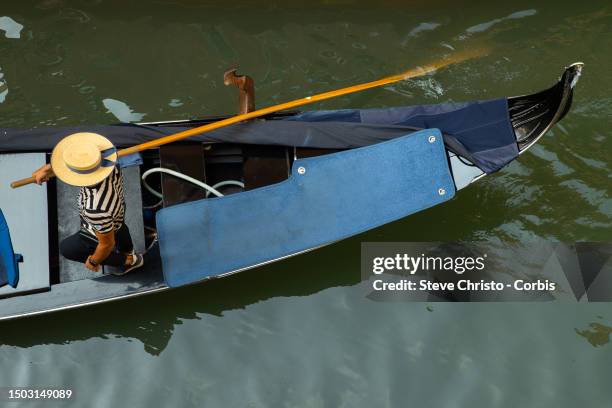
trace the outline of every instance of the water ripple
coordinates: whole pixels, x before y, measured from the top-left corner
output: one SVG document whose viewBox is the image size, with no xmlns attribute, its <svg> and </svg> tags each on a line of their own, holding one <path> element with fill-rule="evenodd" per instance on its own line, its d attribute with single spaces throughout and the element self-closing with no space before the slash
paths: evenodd
<svg viewBox="0 0 612 408">
<path fill-rule="evenodd" d="M 480 33 L 488 30 L 493 26 L 508 20 L 524 18 L 530 16 L 537 15 L 537 10 L 533 9 L 529 9 L 516 12 L 509 15 L 501 18 L 497 18 L 486 22 L 475 25 L 470 27 L 465 30 L 465 34 L 459 36 L 458 39 L 463 40 L 467 39 L 470 35 L 476 33 Z"/>
</svg>

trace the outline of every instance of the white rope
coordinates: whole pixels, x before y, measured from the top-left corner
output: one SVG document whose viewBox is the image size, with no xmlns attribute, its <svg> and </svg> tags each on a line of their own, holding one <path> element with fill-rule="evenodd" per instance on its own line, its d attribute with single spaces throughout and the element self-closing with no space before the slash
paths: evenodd
<svg viewBox="0 0 612 408">
<path fill-rule="evenodd" d="M 160 168 L 152 168 L 144 172 L 141 178 L 146 189 L 158 198 L 162 199 L 163 195 L 151 187 L 146 181 L 146 177 L 154 173 L 165 173 L 184 180 L 200 187 L 207 191 L 206 196 L 207 198 L 211 193 L 221 198 L 224 195 L 218 191 L 217 188 L 227 185 L 235 185 L 244 188 L 244 184 L 241 182 L 233 180 L 228 180 L 220 182 L 211 187 L 207 184 L 189 176 L 173 170 L 159 167 Z"/>
<path fill-rule="evenodd" d="M 225 180 L 227 181 L 222 181 L 213 185 L 212 188 L 215 189 L 228 185 L 234 185 L 243 188 L 245 187 L 243 183 L 239 181 L 233 180 Z M 206 191 L 206 199 L 210 195 L 210 191 Z"/>
</svg>

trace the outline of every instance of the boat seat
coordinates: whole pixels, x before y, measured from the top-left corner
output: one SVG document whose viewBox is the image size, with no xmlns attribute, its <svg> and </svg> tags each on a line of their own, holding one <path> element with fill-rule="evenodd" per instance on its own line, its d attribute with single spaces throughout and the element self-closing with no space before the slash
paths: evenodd
<svg viewBox="0 0 612 408">
<path fill-rule="evenodd" d="M 144 227 L 142 211 L 142 198 L 141 193 L 140 170 L 138 166 L 122 168 L 124 183 L 124 193 L 126 205 L 125 221 L 130 231 L 136 252 L 143 252 L 145 248 Z M 70 186 L 62 182 L 57 182 L 58 230 L 59 243 L 65 238 L 80 230 L 80 220 L 77 202 L 79 187 Z M 68 260 L 60 255 L 59 260 L 60 269 L 59 274 L 60 283 L 97 277 L 101 275 L 87 269 L 83 264 Z M 104 273 L 110 273 L 111 267 L 104 267 Z"/>
<path fill-rule="evenodd" d="M 22 178 L 46 163 L 46 155 L 42 153 L 2 153 L 0 157 L 0 172 L 1 176 L 0 190 L 0 262 L 5 266 L 0 266 L 0 293 L 0 298 L 11 297 L 36 292 L 49 290 L 50 284 L 47 186 L 27 186 L 16 189 L 10 189 L 10 181 Z M 15 257 L 13 250 L 24 255 Z M 22 263 L 15 262 L 22 259 Z M 3 286 L 5 282 L 9 284 Z"/>
</svg>

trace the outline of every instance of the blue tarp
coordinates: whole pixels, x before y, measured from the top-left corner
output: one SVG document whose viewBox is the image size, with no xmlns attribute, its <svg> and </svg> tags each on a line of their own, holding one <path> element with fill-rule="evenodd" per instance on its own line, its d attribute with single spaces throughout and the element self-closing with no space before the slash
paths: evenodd
<svg viewBox="0 0 612 408">
<path fill-rule="evenodd" d="M 448 143 L 455 146 L 457 142 L 465 149 L 464 154 L 485 172 L 490 173 L 498 170 L 518 156 L 518 147 L 512 126 L 509 119 L 507 99 L 502 98 L 493 100 L 464 103 L 451 103 L 405 107 L 397 107 L 377 109 L 354 109 L 306 112 L 284 119 L 285 120 L 314 123 L 327 122 L 362 123 L 373 125 L 382 125 L 407 126 L 421 129 L 438 128 L 443 132 Z"/>
<path fill-rule="evenodd" d="M 15 288 L 17 287 L 19 280 L 19 269 L 18 264 L 22 259 L 21 255 L 14 254 L 9 231 L 5 218 L 0 208 L 0 287 L 4 286 L 7 284 Z"/>
<path fill-rule="evenodd" d="M 322 111 L 311 111 L 271 120 L 254 120 L 237 124 L 194 137 L 189 140 L 337 149 L 348 149 L 366 146 L 392 139 L 426 128 L 439 128 L 443 132 L 447 147 L 471 161 L 485 172 L 490 173 L 498 170 L 518 156 L 518 149 L 508 113 L 507 98 L 473 102 L 373 109 L 357 109 Z M 73 133 L 86 131 L 99 133 L 107 137 L 118 147 L 126 147 L 152 140 L 193 127 L 198 123 L 189 126 L 147 125 L 124 124 L 101 126 L 79 126 L 62 128 L 12 129 L 0 129 L 0 152 L 39 151 L 50 151 L 64 137 Z"/>
<path fill-rule="evenodd" d="M 454 196 L 455 190 L 441 134 L 438 129 L 429 129 L 370 146 L 294 161 L 290 178 L 283 182 L 238 194 L 186 203 L 165 208 L 157 212 L 157 225 L 164 277 L 168 286 L 175 287 L 246 268 L 294 254 L 345 238 L 404 217 L 448 200 Z"/>
</svg>

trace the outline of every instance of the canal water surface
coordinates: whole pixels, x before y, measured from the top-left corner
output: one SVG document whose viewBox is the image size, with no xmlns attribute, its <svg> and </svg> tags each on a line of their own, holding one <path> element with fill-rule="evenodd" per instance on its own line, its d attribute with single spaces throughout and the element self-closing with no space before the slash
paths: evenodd
<svg viewBox="0 0 612 408">
<path fill-rule="evenodd" d="M 612 368 L 612 306 L 608 304 L 487 303 L 479 304 L 388 303 L 368 301 L 360 284 L 359 259 L 361 241 L 425 241 L 486 240 L 515 242 L 538 238 L 563 241 L 610 241 L 612 222 L 611 122 L 612 6 L 606 1 L 559 2 L 549 1 L 477 2 L 463 6 L 451 0 L 355 2 L 243 2 L 156 1 L 148 2 L 43 0 L 4 3 L 0 11 L 0 114 L 1 127 L 32 127 L 162 120 L 235 113 L 236 91 L 222 86 L 222 71 L 236 64 L 256 80 L 258 107 L 266 106 L 323 91 L 368 81 L 431 61 L 455 50 L 488 47 L 489 56 L 453 66 L 427 77 L 324 102 L 314 108 L 380 107 L 492 98 L 530 93 L 552 85 L 567 64 L 583 60 L 585 67 L 570 114 L 534 148 L 504 170 L 463 191 L 450 202 L 323 249 L 214 282 L 132 300 L 0 324 L 0 386 L 69 387 L 76 395 L 66 406 L 119 407 L 571 407 L 610 407 Z M 48 406 L 49 402 L 26 402 L 22 406 Z"/>
</svg>

